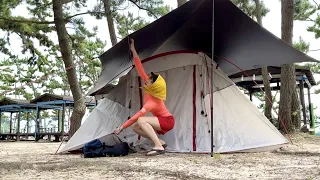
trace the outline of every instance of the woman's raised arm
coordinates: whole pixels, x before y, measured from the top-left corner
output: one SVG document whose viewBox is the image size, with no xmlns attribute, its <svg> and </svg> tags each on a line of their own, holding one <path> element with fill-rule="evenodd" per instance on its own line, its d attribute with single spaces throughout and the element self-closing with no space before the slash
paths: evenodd
<svg viewBox="0 0 320 180">
<path fill-rule="evenodd" d="M 134 63 L 139 74 L 143 81 L 144 81 L 145 83 L 148 78 L 147 74 L 146 74 L 141 62 L 141 61 L 136 51 L 134 44 L 134 40 L 132 38 L 131 41 L 130 48 L 133 54 L 133 57 Z"/>
</svg>

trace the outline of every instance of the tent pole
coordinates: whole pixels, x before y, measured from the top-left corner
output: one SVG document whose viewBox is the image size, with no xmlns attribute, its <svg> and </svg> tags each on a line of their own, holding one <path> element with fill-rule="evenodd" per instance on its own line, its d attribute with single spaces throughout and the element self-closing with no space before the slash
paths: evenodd
<svg viewBox="0 0 320 180">
<path fill-rule="evenodd" d="M 214 56 L 215 52 L 214 54 L 214 15 L 215 9 L 214 11 L 215 7 L 215 0 L 213 0 L 212 3 L 212 55 L 211 59 L 212 58 L 211 75 L 211 92 L 210 90 L 211 96 L 210 94 L 211 98 L 211 104 L 210 102 L 211 111 L 211 157 L 213 157 L 213 146 L 214 148 L 213 141 L 213 77 L 214 73 L 213 72 Z"/>
</svg>

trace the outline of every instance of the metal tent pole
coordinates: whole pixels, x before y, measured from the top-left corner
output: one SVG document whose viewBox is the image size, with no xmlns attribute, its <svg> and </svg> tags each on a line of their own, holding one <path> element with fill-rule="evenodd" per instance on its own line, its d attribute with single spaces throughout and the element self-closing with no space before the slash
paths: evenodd
<svg viewBox="0 0 320 180">
<path fill-rule="evenodd" d="M 210 94 L 211 98 L 211 106 L 210 104 L 211 108 L 211 157 L 213 157 L 213 146 L 214 148 L 213 141 L 213 77 L 214 73 L 213 72 L 214 56 L 214 20 L 215 4 L 215 0 L 212 0 L 212 55 L 211 59 L 212 57 L 211 74 L 211 92 L 210 90 L 211 96 Z"/>
</svg>

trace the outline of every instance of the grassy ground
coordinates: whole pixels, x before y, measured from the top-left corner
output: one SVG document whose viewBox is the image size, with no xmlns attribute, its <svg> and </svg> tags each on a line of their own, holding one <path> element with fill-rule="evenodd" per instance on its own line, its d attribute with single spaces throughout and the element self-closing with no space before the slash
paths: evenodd
<svg viewBox="0 0 320 180">
<path fill-rule="evenodd" d="M 128 180 L 133 179 L 212 179 L 320 179 L 320 138 L 300 133 L 292 136 L 294 143 L 274 152 L 260 153 L 249 153 L 216 155 L 213 159 L 208 155 L 182 154 L 168 154 L 156 157 L 147 157 L 142 154 L 132 154 L 126 157 L 114 158 L 107 158 L 85 159 L 78 155 L 56 155 L 54 154 L 60 143 L 9 142 L 0 142 L 0 179 L 4 179 L 8 180 L 15 179 L 94 179 L 124 179 Z"/>
</svg>

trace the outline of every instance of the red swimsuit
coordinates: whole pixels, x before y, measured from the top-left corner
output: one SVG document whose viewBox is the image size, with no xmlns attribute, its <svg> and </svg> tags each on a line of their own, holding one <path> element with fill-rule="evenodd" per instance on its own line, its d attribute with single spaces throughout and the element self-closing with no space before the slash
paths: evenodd
<svg viewBox="0 0 320 180">
<path fill-rule="evenodd" d="M 144 94 L 144 105 L 140 111 L 138 112 L 126 122 L 121 127 L 126 128 L 130 126 L 138 120 L 138 118 L 143 116 L 149 112 L 150 112 L 155 116 L 158 118 L 160 126 L 162 130 L 163 131 L 157 131 L 158 134 L 164 134 L 169 131 L 173 128 L 175 123 L 174 118 L 170 112 L 167 109 L 165 105 L 163 100 L 156 98 L 149 94 L 145 93 Z M 134 58 L 134 62 L 137 70 L 139 74 L 145 83 L 147 81 L 148 77 L 144 70 L 140 60 L 139 58 Z"/>
</svg>

